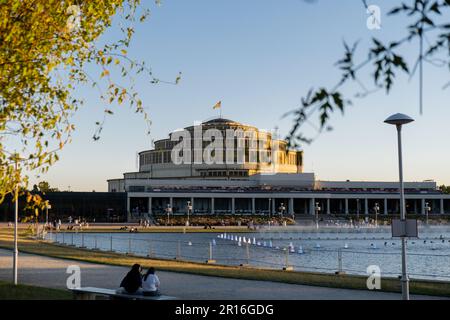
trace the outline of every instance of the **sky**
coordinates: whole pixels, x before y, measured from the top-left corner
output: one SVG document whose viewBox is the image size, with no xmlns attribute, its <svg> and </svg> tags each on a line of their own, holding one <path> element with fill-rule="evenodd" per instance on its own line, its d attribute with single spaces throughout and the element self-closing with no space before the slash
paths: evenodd
<svg viewBox="0 0 450 320">
<path fill-rule="evenodd" d="M 333 64 L 343 56 L 343 41 L 360 43 L 358 59 L 363 61 L 373 36 L 388 41 L 404 37 L 405 18 L 386 16 L 394 0 L 367 1 L 381 8 L 381 30 L 368 30 L 366 23 L 369 16 L 360 0 L 321 0 L 311 3 L 300 0 L 163 0 L 160 7 L 151 6 L 151 16 L 145 23 L 137 25 L 134 39 L 128 51 L 130 57 L 147 62 L 158 78 L 171 81 L 182 71 L 182 79 L 179 85 L 162 84 L 152 85 L 145 76 L 138 79 L 136 87 L 152 120 L 151 135 L 147 135 L 147 126 L 143 118 L 125 106 L 114 107 L 115 114 L 107 119 L 100 141 L 93 141 L 95 122 L 102 119 L 104 106 L 94 89 L 83 87 L 78 88 L 76 94 L 85 99 L 85 105 L 73 118 L 77 129 L 70 144 L 60 154 L 60 160 L 45 174 L 31 181 L 45 180 L 61 190 L 82 191 L 107 191 L 107 178 L 121 178 L 124 172 L 137 171 L 136 152 L 150 149 L 152 140 L 164 138 L 172 131 L 218 115 L 211 107 L 221 99 L 223 117 L 269 130 L 278 127 L 279 133 L 285 137 L 292 125 L 292 118 L 282 118 L 283 114 L 295 108 L 310 88 L 332 87 L 338 82 L 340 73 Z M 436 180 L 440 184 L 450 184 L 450 151 L 448 139 L 450 135 L 450 89 L 443 90 L 442 86 L 450 80 L 448 70 L 426 64 L 425 69 L 425 107 L 423 116 L 419 114 L 418 97 L 418 79 L 399 74 L 393 90 L 388 96 L 381 90 L 361 99 L 355 99 L 343 116 L 338 112 L 333 115 L 331 124 L 335 130 L 323 133 L 310 145 L 304 145 L 304 172 L 315 172 L 319 180 L 398 181 L 397 151 L 395 127 L 382 123 L 389 115 L 399 112 L 405 113 L 417 120 L 403 129 L 404 175 L 406 181 Z M 401 53 L 412 60 L 417 51 L 417 43 L 406 44 Z M 374 87 L 370 78 L 370 68 L 362 70 L 362 79 L 369 89 Z M 104 35 L 103 41 L 118 39 L 117 29 L 113 28 Z M 342 89 L 351 97 L 359 88 L 357 84 L 351 83 Z"/>
</svg>

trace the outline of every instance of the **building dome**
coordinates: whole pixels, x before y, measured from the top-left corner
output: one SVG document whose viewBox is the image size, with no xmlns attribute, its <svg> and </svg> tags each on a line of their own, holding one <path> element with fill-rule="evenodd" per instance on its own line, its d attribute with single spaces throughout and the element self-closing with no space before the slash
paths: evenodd
<svg viewBox="0 0 450 320">
<path fill-rule="evenodd" d="M 201 123 L 204 126 L 208 128 L 215 127 L 220 129 L 221 128 L 233 128 L 252 129 L 257 129 L 256 127 L 240 122 L 225 118 L 217 117 L 219 118 L 215 118 L 208 120 L 206 120 Z M 191 126 L 187 128 L 194 128 Z"/>
<path fill-rule="evenodd" d="M 225 118 L 216 117 L 202 121 L 201 125 L 195 124 L 184 128 L 187 139 L 180 139 L 179 130 L 170 133 L 168 138 L 155 141 L 153 149 L 139 152 L 139 173 L 148 174 L 151 178 L 168 179 L 166 178 L 187 179 L 201 178 L 206 179 L 246 179 L 252 175 L 264 173 L 301 173 L 303 152 L 295 150 L 289 150 L 286 141 L 272 139 L 272 134 L 249 125 Z M 172 159 L 172 151 L 176 146 L 179 156 L 182 152 L 182 163 L 175 163 Z M 203 135 L 209 130 L 214 130 L 214 140 L 211 137 L 204 139 Z M 205 160 L 205 154 L 209 155 L 214 161 Z M 223 140 L 218 144 L 216 138 Z M 177 133 L 174 137 L 172 133 Z M 272 162 L 276 163 L 275 167 Z M 199 139 L 197 135 L 201 135 Z"/>
<path fill-rule="evenodd" d="M 203 122 L 203 124 L 207 124 L 224 123 L 239 123 L 237 122 L 229 119 L 221 118 L 213 118 L 215 119 L 208 120 Z"/>
</svg>

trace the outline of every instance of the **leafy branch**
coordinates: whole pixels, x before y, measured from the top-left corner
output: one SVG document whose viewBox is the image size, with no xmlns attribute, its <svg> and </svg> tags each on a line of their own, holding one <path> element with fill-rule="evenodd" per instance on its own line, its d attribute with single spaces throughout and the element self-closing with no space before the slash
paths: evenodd
<svg viewBox="0 0 450 320">
<path fill-rule="evenodd" d="M 127 104 L 136 112 L 144 114 L 145 121 L 149 122 L 149 117 L 145 111 L 145 106 L 134 86 L 134 77 L 142 73 L 150 77 L 150 84 L 169 83 L 158 79 L 144 63 L 129 58 L 126 49 L 130 46 L 134 33 L 134 24 L 143 22 L 149 17 L 150 9 L 142 4 L 140 0 L 121 0 L 59 1 L 37 0 L 23 2 L 22 0 L 0 1 L 0 203 L 5 195 L 14 191 L 17 185 L 26 186 L 28 182 L 28 173 L 45 173 L 58 159 L 58 152 L 71 141 L 75 127 L 71 120 L 73 116 L 84 103 L 82 97 L 78 97 L 77 90 L 81 84 L 90 84 L 97 88 L 104 104 L 105 115 L 113 113 L 111 105 Z M 99 39 L 113 24 L 115 18 L 119 18 L 121 34 L 114 42 L 100 45 Z M 127 84 L 118 84 L 110 74 L 114 70 L 119 70 L 120 79 L 126 80 Z M 106 118 L 97 122 L 98 128 L 94 138 L 98 140 Z M 100 71 L 99 76 L 94 76 L 87 73 L 88 66 Z M 173 81 L 178 84 L 181 75 Z M 154 1 L 157 6 L 162 1 Z"/>
<path fill-rule="evenodd" d="M 450 6 L 450 0 L 412 0 L 408 2 L 403 2 L 389 11 L 388 15 L 392 16 L 402 14 L 411 20 L 405 27 L 406 33 L 405 37 L 386 43 L 374 37 L 365 59 L 358 63 L 354 62 L 359 41 L 352 46 L 344 42 L 344 56 L 336 62 L 335 66 L 341 71 L 341 77 L 335 86 L 330 89 L 321 87 L 317 89 L 310 89 L 306 95 L 302 98 L 300 106 L 283 116 L 293 116 L 293 126 L 287 137 L 290 147 L 299 147 L 306 143 L 311 143 L 325 129 L 330 130 L 331 113 L 338 110 L 344 113 L 345 108 L 352 104 L 352 98 L 346 98 L 342 90 L 343 86 L 351 82 L 358 84 L 362 91 L 354 94 L 354 98 L 362 98 L 383 89 L 388 95 L 393 88 L 398 74 L 403 73 L 412 78 L 419 69 L 419 103 L 421 114 L 423 109 L 423 74 L 424 62 L 437 67 L 447 66 L 450 71 L 450 23 L 437 23 L 437 18 L 449 12 Z M 419 45 L 417 57 L 412 70 L 409 66 L 410 64 L 398 51 L 404 44 L 417 41 Z M 372 90 L 367 89 L 360 77 L 361 72 L 370 66 L 372 70 L 370 74 L 375 86 Z M 311 124 L 314 119 L 318 123 L 316 137 L 305 137 L 305 124 Z M 367 1 L 362 0 L 365 9 L 368 9 Z M 450 81 L 443 86 L 444 89 L 450 87 Z M 443 59 L 435 57 L 439 54 L 444 55 Z"/>
</svg>

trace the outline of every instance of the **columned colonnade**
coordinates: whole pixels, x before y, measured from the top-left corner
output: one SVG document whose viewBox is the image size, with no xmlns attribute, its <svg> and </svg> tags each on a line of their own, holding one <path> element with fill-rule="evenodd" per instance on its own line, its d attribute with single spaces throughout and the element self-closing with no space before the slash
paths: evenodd
<svg viewBox="0 0 450 320">
<path fill-rule="evenodd" d="M 374 214 L 376 203 L 379 208 L 378 214 L 399 214 L 399 194 L 363 193 L 324 193 L 320 192 L 314 193 L 236 193 L 228 192 L 220 193 L 212 192 L 208 193 L 198 192 L 185 193 L 177 192 L 155 192 L 151 193 L 141 192 L 128 193 L 128 212 L 134 212 L 154 214 L 165 213 L 168 206 L 172 208 L 172 214 L 186 214 L 188 200 L 192 206 L 193 210 L 192 214 L 270 214 L 279 214 L 282 210 L 284 215 L 300 214 L 305 215 L 314 215 L 316 203 L 321 209 L 318 214 L 358 214 L 365 215 Z M 431 208 L 430 214 L 450 214 L 450 195 L 436 194 L 405 194 L 407 213 L 425 214 L 426 202 Z"/>
</svg>

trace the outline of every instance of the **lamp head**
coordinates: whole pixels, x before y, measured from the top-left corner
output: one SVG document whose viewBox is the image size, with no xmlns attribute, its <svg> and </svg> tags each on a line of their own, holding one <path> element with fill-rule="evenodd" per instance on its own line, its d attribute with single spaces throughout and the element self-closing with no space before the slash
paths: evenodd
<svg viewBox="0 0 450 320">
<path fill-rule="evenodd" d="M 398 113 L 393 115 L 392 115 L 385 120 L 384 122 L 388 124 L 397 125 L 402 125 L 407 124 L 414 121 L 412 118 L 404 114 Z"/>
</svg>

